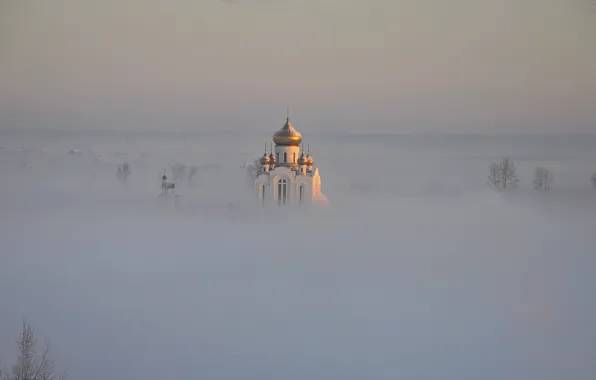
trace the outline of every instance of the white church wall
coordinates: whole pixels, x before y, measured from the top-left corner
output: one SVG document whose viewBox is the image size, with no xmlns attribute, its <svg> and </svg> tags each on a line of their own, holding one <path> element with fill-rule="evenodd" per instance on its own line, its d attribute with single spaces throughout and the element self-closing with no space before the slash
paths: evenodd
<svg viewBox="0 0 596 380">
<path fill-rule="evenodd" d="M 286 181 L 286 204 L 289 204 L 291 202 L 292 194 L 292 180 L 291 176 L 286 173 L 282 173 L 271 176 L 271 180 L 272 200 L 275 202 L 279 202 L 281 196 L 282 196 L 279 192 L 279 183 L 282 179 Z"/>
<path fill-rule="evenodd" d="M 285 206 L 301 206 L 311 205 L 316 197 L 322 194 L 320 186 L 321 179 L 317 168 L 310 176 L 304 176 L 287 167 L 279 167 L 267 174 L 262 174 L 257 177 L 254 182 L 254 198 L 257 204 L 264 206 L 278 206 L 281 195 L 279 192 L 279 180 L 286 180 L 286 199 Z M 302 204 L 300 201 L 300 189 L 302 186 Z"/>
<path fill-rule="evenodd" d="M 313 181 L 311 177 L 303 176 L 297 176 L 295 184 L 295 190 L 297 195 L 296 197 L 297 203 L 299 203 L 300 193 L 300 187 L 303 186 L 303 203 L 307 204 L 312 202 L 313 192 L 313 184 L 312 186 Z"/>
<path fill-rule="evenodd" d="M 269 197 L 268 192 L 268 184 L 266 183 L 257 183 L 256 186 L 256 200 L 257 204 L 264 205 L 266 204 Z"/>
<path fill-rule="evenodd" d="M 300 149 L 298 146 L 287 146 L 275 145 L 275 149 L 277 164 L 281 165 L 289 163 L 296 163 L 299 157 L 299 153 Z M 284 154 L 287 154 L 287 162 L 284 162 Z"/>
<path fill-rule="evenodd" d="M 318 196 L 321 192 L 321 180 L 318 169 L 317 167 L 314 171 L 312 179 L 312 192 L 313 196 Z"/>
</svg>

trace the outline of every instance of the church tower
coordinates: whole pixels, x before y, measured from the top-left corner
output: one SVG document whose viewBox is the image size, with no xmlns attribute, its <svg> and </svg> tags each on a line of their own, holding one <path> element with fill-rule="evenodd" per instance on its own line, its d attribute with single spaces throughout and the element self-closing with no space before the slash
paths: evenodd
<svg viewBox="0 0 596 380">
<path fill-rule="evenodd" d="M 259 169 L 255 173 L 255 184 L 258 203 L 263 206 L 275 205 L 280 206 L 298 205 L 303 206 L 314 204 L 327 204 L 327 199 L 321 191 L 321 180 L 318 168 L 314 167 L 314 161 L 310 155 L 310 148 L 307 156 L 300 148 L 302 141 L 302 134 L 293 127 L 288 113 L 285 125 L 279 130 L 273 134 L 273 141 L 275 145 L 270 155 L 265 151 L 264 155 L 258 160 Z"/>
<path fill-rule="evenodd" d="M 302 141 L 302 135 L 294 128 L 290 122 L 289 112 L 284 126 L 273 135 L 273 141 L 275 144 L 275 155 L 277 166 L 295 168 L 298 166 L 297 160 L 298 162 L 299 147 Z"/>
</svg>

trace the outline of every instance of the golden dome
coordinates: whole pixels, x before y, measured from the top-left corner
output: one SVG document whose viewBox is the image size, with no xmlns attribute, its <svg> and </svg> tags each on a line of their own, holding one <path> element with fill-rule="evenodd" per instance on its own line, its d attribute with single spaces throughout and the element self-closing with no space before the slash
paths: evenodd
<svg viewBox="0 0 596 380">
<path fill-rule="evenodd" d="M 275 163 L 276 161 L 276 159 L 272 152 L 269 156 L 269 157 L 271 163 Z"/>
<path fill-rule="evenodd" d="M 286 124 L 278 131 L 273 135 L 273 140 L 276 145 L 289 146 L 299 146 L 302 140 L 302 135 L 298 131 L 294 129 L 290 122 L 288 117 Z"/>
<path fill-rule="evenodd" d="M 260 163 L 264 165 L 271 163 L 270 162 L 270 158 L 267 154 L 266 151 L 262 157 L 261 156 Z"/>
<path fill-rule="evenodd" d="M 311 166 L 314 164 L 314 160 L 312 156 L 308 152 L 306 159 L 307 159 L 307 163 L 310 167 Z"/>
<path fill-rule="evenodd" d="M 304 152 L 303 151 L 297 162 L 299 166 L 300 165 L 307 165 L 308 160 L 307 159 L 304 154 Z"/>
</svg>

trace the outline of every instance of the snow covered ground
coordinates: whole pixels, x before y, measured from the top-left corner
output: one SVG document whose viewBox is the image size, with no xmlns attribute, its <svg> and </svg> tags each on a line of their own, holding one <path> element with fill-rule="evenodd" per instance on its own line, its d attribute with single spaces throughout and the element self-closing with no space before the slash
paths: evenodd
<svg viewBox="0 0 596 380">
<path fill-rule="evenodd" d="M 25 317 L 42 337 L 50 339 L 57 360 L 72 379 L 191 378 L 220 379 L 478 379 L 592 379 L 596 369 L 596 299 L 596 190 L 591 188 L 590 176 L 596 171 L 596 137 L 542 136 L 501 137 L 441 136 L 316 135 L 303 131 L 321 172 L 323 188 L 331 204 L 324 212 L 265 215 L 252 209 L 244 187 L 244 161 L 258 157 L 269 134 L 81 133 L 1 133 L 0 138 L 0 365 L 7 366 L 15 356 L 13 341 Z M 505 154 L 514 158 L 521 181 L 520 191 L 502 196 L 487 188 L 488 165 Z M 161 174 L 175 162 L 198 166 L 199 173 L 194 183 L 177 182 L 178 204 L 166 203 L 158 197 Z M 530 191 L 534 167 L 542 166 L 554 172 L 553 190 L 546 195 Z M 123 183 L 116 178 L 117 165 L 127 161 L 133 174 Z"/>
</svg>

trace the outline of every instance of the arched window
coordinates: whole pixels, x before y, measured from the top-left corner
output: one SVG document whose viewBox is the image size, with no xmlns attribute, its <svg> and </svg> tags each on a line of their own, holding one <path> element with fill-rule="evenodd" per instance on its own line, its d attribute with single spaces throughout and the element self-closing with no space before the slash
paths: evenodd
<svg viewBox="0 0 596 380">
<path fill-rule="evenodd" d="M 299 199 L 300 205 L 302 205 L 304 198 L 304 186 L 302 185 L 300 185 L 299 190 Z"/>
<path fill-rule="evenodd" d="M 262 203 L 264 206 L 265 202 L 265 185 L 262 185 Z"/>
<path fill-rule="evenodd" d="M 293 153 L 293 158 L 292 163 L 296 163 L 296 153 Z"/>
<path fill-rule="evenodd" d="M 286 205 L 287 199 L 287 180 L 285 179 L 280 179 L 278 182 L 278 205 L 281 206 Z"/>
<path fill-rule="evenodd" d="M 287 153 L 284 153 L 284 163 L 287 163 Z"/>
</svg>

